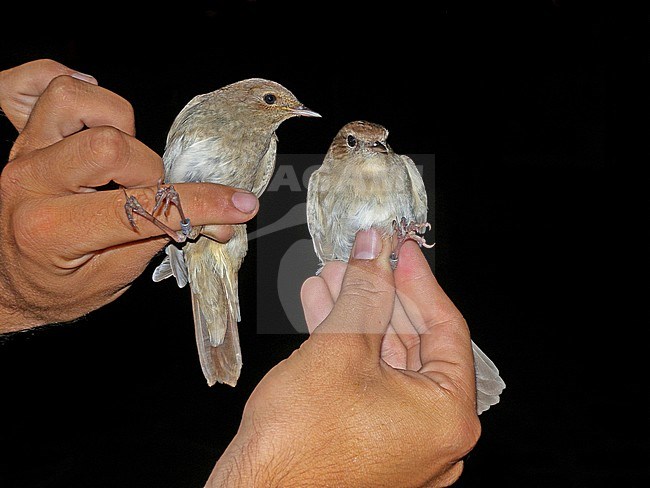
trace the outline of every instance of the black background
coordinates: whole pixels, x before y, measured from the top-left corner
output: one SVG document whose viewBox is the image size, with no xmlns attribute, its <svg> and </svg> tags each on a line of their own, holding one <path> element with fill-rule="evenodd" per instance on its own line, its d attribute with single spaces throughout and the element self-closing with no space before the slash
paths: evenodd
<svg viewBox="0 0 650 488">
<path fill-rule="evenodd" d="M 96 77 L 103 86 L 124 96 L 134 105 L 138 137 L 160 154 L 172 118 L 192 96 L 249 76 L 272 78 L 290 88 L 305 104 L 323 114 L 323 120 L 289 120 L 278 130 L 281 153 L 323 154 L 339 127 L 360 117 L 386 125 L 396 152 L 436 154 L 435 187 L 429 189 L 436 229 L 435 268 L 438 279 L 469 321 L 473 337 L 497 364 L 507 384 L 501 403 L 481 416 L 483 433 L 457 486 L 551 487 L 648 486 L 648 412 L 643 335 L 648 316 L 627 313 L 638 302 L 635 283 L 622 270 L 646 279 L 630 245 L 647 224 L 647 215 L 634 219 L 642 168 L 648 165 L 647 12 L 626 10 L 619 4 L 559 1 L 517 2 L 433 2 L 425 6 L 316 3 L 291 8 L 261 1 L 197 2 L 132 12 L 134 6 L 96 5 L 97 11 L 73 20 L 54 8 L 4 14 L 3 24 L 21 34 L 1 41 L 0 69 L 47 56 Z M 0 338 L 0 487 L 200 487 L 236 431 L 246 398 L 263 375 L 306 339 L 304 335 L 256 334 L 257 244 L 253 243 L 241 271 L 243 373 L 238 387 L 206 386 L 196 358 L 188 293 L 169 282 L 152 284 L 149 269 L 122 298 L 72 324 L 52 326 Z M 15 135 L 7 120 L 0 120 L 0 142 L 5 159 Z"/>
</svg>

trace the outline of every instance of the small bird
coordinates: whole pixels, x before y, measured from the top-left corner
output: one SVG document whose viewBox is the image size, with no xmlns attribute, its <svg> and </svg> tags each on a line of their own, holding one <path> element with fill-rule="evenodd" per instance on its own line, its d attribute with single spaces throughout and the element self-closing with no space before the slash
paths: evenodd
<svg viewBox="0 0 650 488">
<path fill-rule="evenodd" d="M 398 265 L 400 248 L 407 239 L 414 239 L 420 246 L 431 247 L 422 235 L 431 226 L 427 221 L 428 202 L 424 182 L 412 159 L 405 155 L 396 154 L 387 143 L 388 132 L 383 126 L 366 121 L 354 121 L 344 125 L 334 138 L 321 166 L 312 173 L 308 184 L 307 207 L 307 223 L 320 264 L 319 272 L 326 263 L 339 260 L 347 263 L 357 231 L 374 228 L 384 237 L 396 235 L 397 239 L 391 257 L 391 264 L 394 268 Z M 472 342 L 476 374 L 477 394 L 477 410 L 479 414 L 498 402 L 501 393 L 505 386 L 494 363 Z"/>
<path fill-rule="evenodd" d="M 275 167 L 277 144 L 276 130 L 283 121 L 296 116 L 321 117 L 317 113 L 305 107 L 287 88 L 276 82 L 259 78 L 252 78 L 233 83 L 212 92 L 195 96 L 177 115 L 168 133 L 163 159 L 165 170 L 165 184 L 159 186 L 153 211 L 146 212 L 133 197 L 127 198 L 126 212 L 135 227 L 134 212 L 164 229 L 175 241 L 165 247 L 166 257 L 154 271 L 152 279 L 157 282 L 174 275 L 180 288 L 190 284 L 196 339 L 202 371 L 210 387 L 217 382 L 235 386 L 240 375 L 242 361 L 237 324 L 241 319 L 238 292 L 238 272 L 248 249 L 246 224 L 235 225 L 233 237 L 225 244 L 210 238 L 210 226 L 193 228 L 184 213 L 173 184 L 179 182 L 212 182 L 247 190 L 259 197 L 267 187 Z M 181 232 L 174 232 L 154 217 L 158 210 L 167 211 L 169 205 L 176 205 L 181 217 Z"/>
</svg>

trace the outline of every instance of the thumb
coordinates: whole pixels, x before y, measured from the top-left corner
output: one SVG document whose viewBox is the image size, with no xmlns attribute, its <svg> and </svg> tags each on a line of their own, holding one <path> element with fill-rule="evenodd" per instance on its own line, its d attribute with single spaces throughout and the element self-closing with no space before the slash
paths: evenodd
<svg viewBox="0 0 650 488">
<path fill-rule="evenodd" d="M 392 315 L 395 298 L 395 290 L 393 272 L 389 262 L 392 249 L 391 237 L 383 239 L 375 229 L 358 231 L 343 280 L 340 293 L 331 312 L 321 325 L 317 327 L 315 333 L 333 333 L 342 334 L 345 342 L 351 345 L 355 355 L 359 355 L 360 348 L 364 348 L 372 357 L 379 357 L 382 339 Z"/>
</svg>

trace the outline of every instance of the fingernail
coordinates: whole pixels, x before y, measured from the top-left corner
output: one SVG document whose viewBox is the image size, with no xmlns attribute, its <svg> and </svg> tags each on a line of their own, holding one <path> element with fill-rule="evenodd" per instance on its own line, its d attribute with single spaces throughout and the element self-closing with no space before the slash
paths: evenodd
<svg viewBox="0 0 650 488">
<path fill-rule="evenodd" d="M 235 192 L 232 196 L 232 201 L 235 207 L 239 210 L 245 213 L 250 213 L 256 209 L 258 201 L 256 196 L 254 194 L 246 192 Z"/>
<path fill-rule="evenodd" d="M 351 256 L 356 259 L 367 260 L 375 259 L 380 253 L 382 249 L 382 241 L 378 232 L 372 228 L 368 230 L 364 230 L 357 233 Z"/>
<path fill-rule="evenodd" d="M 70 75 L 71 76 L 82 81 L 90 83 L 96 85 L 98 84 L 97 80 L 92 76 L 84 73 L 79 72 L 75 72 Z"/>
</svg>

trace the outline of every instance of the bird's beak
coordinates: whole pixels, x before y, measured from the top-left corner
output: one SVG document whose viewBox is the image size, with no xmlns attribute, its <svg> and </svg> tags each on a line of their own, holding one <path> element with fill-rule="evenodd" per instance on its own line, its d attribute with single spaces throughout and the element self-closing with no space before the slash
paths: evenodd
<svg viewBox="0 0 650 488">
<path fill-rule="evenodd" d="M 323 117 L 318 113 L 309 109 L 303 105 L 298 105 L 300 106 L 290 109 L 290 112 L 294 115 L 298 116 L 313 117 L 319 117 L 317 118 Z"/>
<path fill-rule="evenodd" d="M 385 144 L 379 141 L 375 141 L 370 147 L 371 150 L 375 152 L 383 153 L 387 153 L 389 151 L 388 150 Z"/>
</svg>

